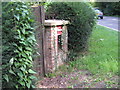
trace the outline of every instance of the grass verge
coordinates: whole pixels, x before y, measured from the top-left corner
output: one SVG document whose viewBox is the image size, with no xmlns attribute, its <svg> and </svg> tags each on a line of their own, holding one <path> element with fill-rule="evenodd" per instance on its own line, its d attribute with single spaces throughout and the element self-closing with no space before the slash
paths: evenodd
<svg viewBox="0 0 120 90">
<path fill-rule="evenodd" d="M 74 67 L 78 69 L 84 69 L 88 70 L 92 73 L 94 74 L 98 73 L 105 74 L 107 73 L 118 74 L 118 32 L 111 29 L 106 28 L 102 26 L 97 25 L 94 29 L 91 37 L 89 40 L 89 48 L 88 53 L 87 55 L 83 55 L 83 56 L 74 61 L 71 61 L 70 64 L 71 67 Z"/>
</svg>

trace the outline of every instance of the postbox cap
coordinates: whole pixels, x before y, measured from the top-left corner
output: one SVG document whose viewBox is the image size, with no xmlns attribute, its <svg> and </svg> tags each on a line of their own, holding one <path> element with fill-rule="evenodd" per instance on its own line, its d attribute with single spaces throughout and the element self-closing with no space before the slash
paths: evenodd
<svg viewBox="0 0 120 90">
<path fill-rule="evenodd" d="M 53 26 L 64 25 L 69 24 L 69 21 L 63 20 L 45 20 L 45 24 L 43 25 L 48 26 Z"/>
</svg>

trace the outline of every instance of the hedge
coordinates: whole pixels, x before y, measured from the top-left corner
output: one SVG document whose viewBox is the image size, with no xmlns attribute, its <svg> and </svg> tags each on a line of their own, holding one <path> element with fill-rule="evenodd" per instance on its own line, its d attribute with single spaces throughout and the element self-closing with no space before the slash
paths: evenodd
<svg viewBox="0 0 120 90">
<path fill-rule="evenodd" d="M 88 3 L 82 2 L 66 2 L 68 3 L 62 2 L 55 2 L 50 4 L 49 4 L 46 11 L 46 19 L 58 19 L 62 20 L 62 19 L 70 21 L 70 23 L 72 24 L 68 25 L 68 36 L 69 50 L 72 50 L 78 52 L 85 50 L 87 50 L 88 42 L 88 40 L 92 31 L 92 29 L 95 24 L 96 19 L 95 18 L 95 13 L 92 8 Z"/>
</svg>

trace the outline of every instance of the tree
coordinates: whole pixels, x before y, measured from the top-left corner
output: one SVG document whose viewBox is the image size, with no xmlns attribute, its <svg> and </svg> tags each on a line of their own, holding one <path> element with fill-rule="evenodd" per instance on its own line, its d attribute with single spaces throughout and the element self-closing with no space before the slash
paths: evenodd
<svg viewBox="0 0 120 90">
<path fill-rule="evenodd" d="M 120 2 L 95 2 L 95 5 L 93 6 L 98 7 L 104 12 L 105 15 L 119 15 L 120 17 Z"/>
</svg>

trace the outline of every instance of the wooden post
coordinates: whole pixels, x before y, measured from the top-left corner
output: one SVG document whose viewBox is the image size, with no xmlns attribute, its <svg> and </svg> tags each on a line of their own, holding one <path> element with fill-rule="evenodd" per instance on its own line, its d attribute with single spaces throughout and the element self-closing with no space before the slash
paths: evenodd
<svg viewBox="0 0 120 90">
<path fill-rule="evenodd" d="M 37 71 L 40 76 L 44 76 L 45 75 L 44 64 L 44 49 L 43 45 L 44 31 L 44 23 L 45 19 L 44 6 L 32 6 L 35 17 L 37 29 L 36 28 L 36 33 L 37 45 L 37 49 L 38 55 L 36 59 L 35 60 L 35 66 Z"/>
</svg>

